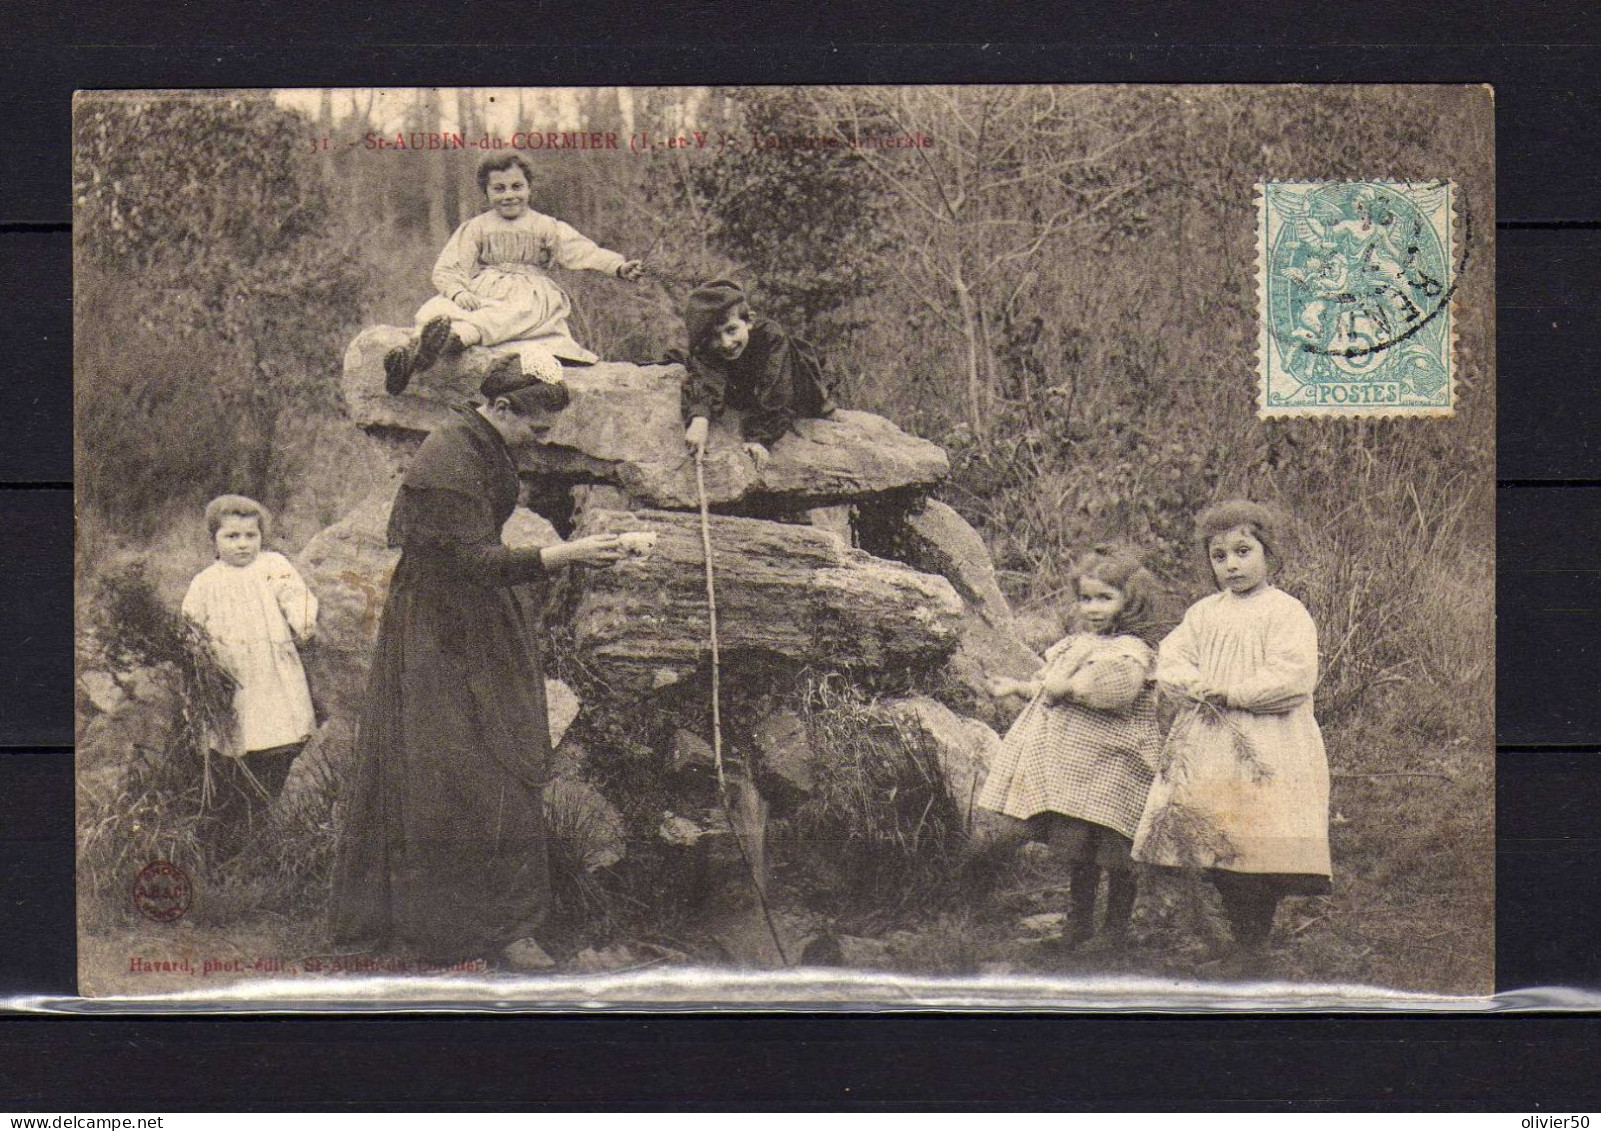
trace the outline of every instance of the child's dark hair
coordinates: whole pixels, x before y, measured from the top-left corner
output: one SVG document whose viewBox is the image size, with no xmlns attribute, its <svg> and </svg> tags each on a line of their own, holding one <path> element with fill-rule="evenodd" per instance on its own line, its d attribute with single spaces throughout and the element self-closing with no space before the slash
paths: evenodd
<svg viewBox="0 0 1601 1131">
<path fill-rule="evenodd" d="M 1262 546 L 1270 567 L 1276 570 L 1282 566 L 1288 539 L 1286 519 L 1282 512 L 1268 505 L 1245 499 L 1231 499 L 1208 506 L 1199 513 L 1195 521 L 1195 532 L 1204 556 L 1209 556 L 1210 542 L 1212 538 L 1238 528 L 1246 529 Z"/>
<path fill-rule="evenodd" d="M 229 517 L 256 518 L 264 542 L 268 536 L 271 522 L 270 512 L 258 502 L 246 496 L 229 494 L 212 499 L 205 507 L 204 514 L 209 535 L 214 539 L 224 519 Z"/>
<path fill-rule="evenodd" d="M 534 180 L 534 172 L 531 164 L 524 156 L 514 153 L 494 153 L 487 155 L 480 160 L 476 172 L 476 180 L 481 193 L 487 196 L 487 184 L 492 173 L 507 170 L 514 166 L 519 166 L 531 187 Z"/>
<path fill-rule="evenodd" d="M 1153 622 L 1158 594 L 1155 578 L 1144 566 L 1137 552 L 1127 547 L 1102 542 L 1075 560 L 1072 570 L 1072 580 L 1075 596 L 1081 579 L 1091 579 L 1115 588 L 1123 595 L 1124 605 L 1113 623 L 1114 632 L 1141 635 Z"/>
<path fill-rule="evenodd" d="M 742 299 L 723 308 L 712 328 L 714 330 L 722 323 L 727 321 L 729 317 L 737 317 L 743 321 L 750 322 L 754 319 L 753 310 L 748 300 Z"/>
<path fill-rule="evenodd" d="M 731 280 L 715 279 L 696 287 L 687 298 L 684 316 L 690 349 L 694 351 L 710 339 L 716 329 L 726 321 L 730 313 L 747 322 L 752 320 L 753 314 L 743 287 Z"/>
</svg>

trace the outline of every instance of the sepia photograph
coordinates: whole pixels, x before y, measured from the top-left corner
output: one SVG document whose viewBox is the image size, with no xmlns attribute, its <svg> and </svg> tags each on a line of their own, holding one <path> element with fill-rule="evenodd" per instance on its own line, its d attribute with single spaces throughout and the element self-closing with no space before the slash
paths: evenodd
<svg viewBox="0 0 1601 1131">
<path fill-rule="evenodd" d="M 370 1008 L 499 1003 L 535 1008 L 1438 1008 L 1486 1003 L 1494 974 L 1494 103 L 1486 86 L 973 85 L 79 91 L 73 114 L 78 992 L 131 1008 Z"/>
</svg>

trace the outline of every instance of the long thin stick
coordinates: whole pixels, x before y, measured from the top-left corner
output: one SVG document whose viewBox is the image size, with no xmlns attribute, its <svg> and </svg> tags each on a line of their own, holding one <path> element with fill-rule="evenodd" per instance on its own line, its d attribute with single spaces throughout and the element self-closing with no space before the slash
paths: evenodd
<svg viewBox="0 0 1601 1131">
<path fill-rule="evenodd" d="M 704 481 L 704 450 L 697 450 L 695 457 L 696 478 L 703 548 L 709 624 L 711 664 L 711 699 L 714 761 L 717 775 L 719 801 L 729 828 L 757 897 L 764 921 L 782 963 L 787 967 L 790 962 L 772 917 L 765 893 L 765 887 L 747 851 L 728 801 L 722 753 L 722 737 L 720 713 L 720 658 L 712 544 L 709 520 L 709 507 Z"/>
<path fill-rule="evenodd" d="M 726 797 L 726 784 L 722 751 L 722 737 L 720 715 L 720 663 L 719 640 L 714 582 L 713 552 L 709 521 L 709 508 L 704 482 L 704 451 L 696 451 L 695 464 L 709 621 L 711 668 L 711 700 L 713 735 L 713 751 L 720 796 Z"/>
</svg>

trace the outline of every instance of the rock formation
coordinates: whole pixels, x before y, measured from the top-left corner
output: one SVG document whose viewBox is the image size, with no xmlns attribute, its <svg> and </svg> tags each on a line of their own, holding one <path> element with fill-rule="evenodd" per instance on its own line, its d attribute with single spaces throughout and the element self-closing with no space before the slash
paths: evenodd
<svg viewBox="0 0 1601 1131">
<path fill-rule="evenodd" d="M 572 399 L 543 444 L 520 453 L 519 467 L 541 494 L 510 520 L 503 536 L 512 544 L 549 545 L 562 536 L 643 529 L 658 535 L 650 553 L 605 570 L 572 570 L 556 594 L 570 630 L 570 662 L 582 671 L 583 705 L 565 684 L 550 683 L 553 742 L 559 742 L 547 797 L 555 827 L 584 827 L 584 866 L 605 869 L 624 859 L 630 835 L 693 856 L 715 903 L 747 888 L 732 872 L 753 866 L 764 884 L 762 832 L 769 802 L 756 792 L 756 780 L 769 782 L 780 807 L 808 794 L 820 752 L 809 747 L 804 719 L 791 710 L 801 671 L 955 690 L 947 705 L 921 694 L 882 702 L 882 707 L 925 738 L 939 756 L 950 798 L 966 816 L 998 739 L 988 726 L 952 712 L 949 703 L 990 718 L 983 680 L 992 675 L 1028 676 L 1040 661 L 1023 645 L 981 538 L 951 507 L 927 497 L 949 473 L 945 452 L 876 415 L 842 410 L 828 420 L 807 420 L 774 445 L 762 470 L 743 452 L 734 414 L 714 428 L 703 468 L 715 572 L 724 708 L 724 750 L 737 822 L 728 824 L 710 790 L 715 768 L 703 709 L 709 628 L 695 462 L 685 452 L 679 408 L 680 367 L 606 363 L 564 371 Z M 318 702 L 337 720 L 327 736 L 328 758 L 349 742 L 396 553 L 384 543 L 393 483 L 310 541 L 297 564 L 322 601 L 321 639 L 306 659 Z M 384 392 L 382 355 L 405 339 L 405 330 L 378 326 L 360 333 L 347 351 L 342 388 L 353 421 L 384 442 L 399 467 L 454 403 L 469 398 L 496 355 L 478 347 L 435 365 L 394 398 Z M 595 719 L 639 719 L 671 784 L 660 798 L 607 797 L 613 779 L 589 765 L 601 751 Z M 737 826 L 740 851 L 727 844 Z"/>
<path fill-rule="evenodd" d="M 572 399 L 543 444 L 520 454 L 524 472 L 616 485 L 642 504 L 669 509 L 692 509 L 698 505 L 694 466 L 685 451 L 680 413 L 681 366 L 604 363 L 565 370 Z M 806 420 L 774 446 L 772 462 L 760 472 L 740 447 L 735 412 L 713 433 L 703 470 L 708 497 L 714 508 L 735 508 L 746 500 L 801 509 L 886 495 L 913 498 L 927 493 L 948 475 L 948 459 L 938 446 L 903 432 L 881 416 L 842 410 L 827 420 Z M 382 355 L 405 338 L 405 331 L 378 326 L 361 333 L 347 351 L 342 389 L 352 418 L 362 427 L 423 435 L 439 425 L 451 404 L 471 397 L 495 354 L 479 347 L 443 361 L 417 377 L 405 393 L 393 398 L 384 393 Z"/>
<path fill-rule="evenodd" d="M 844 547 L 836 536 L 814 527 L 714 515 L 710 519 L 720 640 L 725 665 L 779 658 L 796 664 L 847 669 L 931 666 L 956 649 L 963 604 L 948 580 Z M 644 688 L 686 675 L 705 661 L 710 644 L 701 527 L 698 515 L 650 510 L 627 512 L 591 510 L 584 513 L 574 535 L 645 529 L 658 535 L 649 557 L 578 576 L 579 599 L 573 616 L 579 654 L 616 682 Z"/>
<path fill-rule="evenodd" d="M 977 532 L 951 507 L 934 499 L 915 507 L 875 504 L 863 505 L 859 521 L 863 548 L 949 579 L 965 605 L 958 645 L 947 666 L 948 674 L 971 694 L 973 710 L 991 725 L 999 721 L 998 709 L 984 688 L 991 677 L 1027 678 L 1038 670 L 1042 659 L 1021 640 L 1010 606 L 1000 588 L 989 552 Z"/>
</svg>

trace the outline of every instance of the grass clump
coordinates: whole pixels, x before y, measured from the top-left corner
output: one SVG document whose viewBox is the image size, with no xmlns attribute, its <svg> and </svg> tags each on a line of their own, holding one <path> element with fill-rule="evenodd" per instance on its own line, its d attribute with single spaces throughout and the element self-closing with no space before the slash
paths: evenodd
<svg viewBox="0 0 1601 1131">
<path fill-rule="evenodd" d="M 817 904 L 836 914 L 869 913 L 891 919 L 908 910 L 947 905 L 967 893 L 974 866 L 966 818 L 947 790 L 939 756 L 931 740 L 913 722 L 873 702 L 840 676 L 816 678 L 806 686 L 802 710 L 807 729 L 814 788 L 789 821 L 790 847 L 796 853 L 799 882 Z"/>
<path fill-rule="evenodd" d="M 84 925 L 110 927 L 133 914 L 128 894 L 141 867 L 161 859 L 179 865 L 195 882 L 196 900 L 191 917 L 198 923 L 225 922 L 245 914 L 270 913 L 294 919 L 321 919 L 335 844 L 334 802 L 341 790 L 339 766 L 325 757 L 296 768 L 302 779 L 264 821 L 244 831 L 226 826 L 207 787 L 214 776 L 212 736 L 232 730 L 235 682 L 219 662 L 208 635 L 165 604 L 142 568 L 136 563 L 103 579 L 92 605 L 80 650 L 85 666 L 103 669 L 137 687 L 137 695 L 85 724 L 79 742 L 78 879 Z"/>
</svg>

